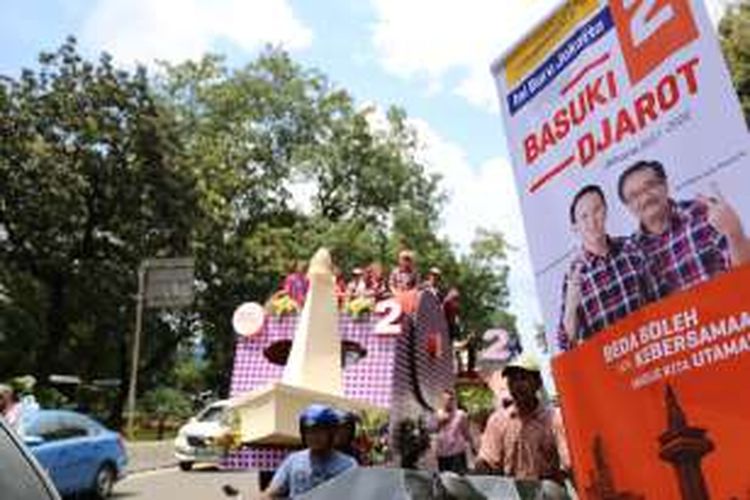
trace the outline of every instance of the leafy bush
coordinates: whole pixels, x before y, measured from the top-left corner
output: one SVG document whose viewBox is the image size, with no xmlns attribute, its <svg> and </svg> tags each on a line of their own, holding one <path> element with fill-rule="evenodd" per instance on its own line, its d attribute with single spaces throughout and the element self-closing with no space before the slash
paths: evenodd
<svg viewBox="0 0 750 500">
<path fill-rule="evenodd" d="M 481 414 L 490 411 L 494 411 L 494 393 L 488 387 L 481 385 L 468 385 L 457 388 L 457 398 L 459 406 L 465 409 L 471 415 Z"/>
<path fill-rule="evenodd" d="M 158 426 L 157 439 L 162 439 L 165 427 L 168 419 L 183 420 L 192 414 L 192 408 L 189 398 L 182 392 L 174 388 L 161 386 L 154 389 L 148 392 L 142 397 L 140 406 L 142 411 L 146 416 L 156 420 Z"/>
<path fill-rule="evenodd" d="M 355 446 L 359 451 L 364 465 L 373 466 L 384 465 L 390 460 L 390 453 L 388 429 L 388 413 L 384 411 L 364 411 L 359 415 L 360 419 L 355 440 Z"/>
</svg>

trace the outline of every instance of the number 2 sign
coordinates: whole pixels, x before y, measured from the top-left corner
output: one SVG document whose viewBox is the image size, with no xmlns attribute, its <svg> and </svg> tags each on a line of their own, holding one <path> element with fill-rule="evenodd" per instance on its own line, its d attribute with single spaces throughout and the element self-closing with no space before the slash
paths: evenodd
<svg viewBox="0 0 750 500">
<path fill-rule="evenodd" d="M 691 0 L 610 0 L 610 6 L 631 83 L 636 84 L 672 54 L 698 37 L 698 30 L 689 4 Z"/>
<path fill-rule="evenodd" d="M 375 307 L 375 313 L 383 317 L 375 324 L 374 333 L 378 335 L 397 335 L 401 333 L 401 326 L 400 321 L 402 314 L 401 304 L 396 299 L 389 299 L 378 302 Z"/>
</svg>

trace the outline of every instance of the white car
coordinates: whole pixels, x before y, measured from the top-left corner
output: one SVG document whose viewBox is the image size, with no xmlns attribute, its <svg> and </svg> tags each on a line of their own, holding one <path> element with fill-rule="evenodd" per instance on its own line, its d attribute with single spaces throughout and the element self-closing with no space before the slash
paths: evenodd
<svg viewBox="0 0 750 500">
<path fill-rule="evenodd" d="M 228 431 L 225 416 L 229 404 L 228 400 L 219 400 L 207 406 L 197 416 L 193 417 L 184 425 L 180 429 L 174 442 L 175 448 L 175 455 L 179 463 L 180 468 L 184 471 L 190 470 L 195 462 L 217 464 L 223 455 L 224 449 L 215 441 Z"/>
</svg>

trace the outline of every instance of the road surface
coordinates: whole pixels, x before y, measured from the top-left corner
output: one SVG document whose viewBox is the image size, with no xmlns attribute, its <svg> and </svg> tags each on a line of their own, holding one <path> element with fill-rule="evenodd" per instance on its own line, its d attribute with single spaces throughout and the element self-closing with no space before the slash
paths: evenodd
<svg viewBox="0 0 750 500">
<path fill-rule="evenodd" d="M 113 500 L 147 499 L 162 500 L 200 500 L 227 499 L 221 489 L 223 485 L 230 484 L 239 489 L 243 494 L 242 500 L 246 500 L 257 497 L 258 493 L 257 480 L 257 474 L 252 472 L 222 471 L 212 468 L 197 468 L 189 472 L 184 472 L 174 467 L 130 474 L 122 481 L 115 485 L 113 496 Z"/>
</svg>

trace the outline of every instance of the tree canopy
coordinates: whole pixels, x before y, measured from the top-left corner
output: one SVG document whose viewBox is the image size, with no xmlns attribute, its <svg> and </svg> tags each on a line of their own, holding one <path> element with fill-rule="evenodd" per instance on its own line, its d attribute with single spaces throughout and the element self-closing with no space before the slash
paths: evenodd
<svg viewBox="0 0 750 500">
<path fill-rule="evenodd" d="M 36 69 L 0 78 L 0 267 L 0 378 L 31 372 L 43 383 L 51 373 L 75 374 L 86 380 L 112 377 L 127 380 L 137 267 L 144 258 L 188 255 L 196 257 L 197 296 L 194 307 L 180 312 L 147 311 L 140 380 L 145 391 L 171 381 L 185 390 L 197 390 L 200 382 L 223 393 L 228 389 L 234 340 L 229 318 L 239 302 L 263 299 L 274 291 L 294 260 L 309 258 L 319 246 L 327 246 L 343 271 L 374 261 L 392 264 L 400 248 L 416 249 L 421 270 L 439 265 L 447 282 L 461 288 L 465 336 L 476 334 L 491 326 L 504 326 L 515 333 L 515 318 L 508 313 L 506 246 L 501 234 L 480 231 L 470 251 L 462 255 L 439 232 L 441 211 L 446 199 L 437 176 L 430 175 L 416 157 L 417 138 L 403 109 L 363 107 L 345 90 L 334 85 L 319 71 L 301 66 L 282 51 L 270 47 L 244 67 L 228 69 L 221 57 L 210 56 L 176 65 L 165 64 L 154 77 L 143 68 L 121 70 L 106 53 L 93 62 L 79 55 L 74 39 L 69 39 L 54 53 L 41 53 Z M 184 348 L 197 342 L 205 352 L 199 375 L 185 366 L 192 358 Z M 124 382 L 111 417 L 117 423 L 125 396 Z"/>
<path fill-rule="evenodd" d="M 732 79 L 741 104 L 746 121 L 750 124 L 750 2 L 746 0 L 740 0 L 730 4 L 719 24 L 719 33 L 722 50 L 729 66 Z"/>
<path fill-rule="evenodd" d="M 107 54 L 94 63 L 81 58 L 71 38 L 57 52 L 40 54 L 38 71 L 24 70 L 18 79 L 3 77 L 0 86 L 0 226 L 0 278 L 6 297 L 0 306 L 0 324 L 4 345 L 0 352 L 0 364 L 4 373 L 34 373 L 43 383 L 51 373 L 61 372 L 107 377 L 119 374 L 118 365 L 125 363 L 126 341 L 132 325 L 131 315 L 137 265 L 143 257 L 188 253 L 196 220 L 196 177 L 184 167 L 178 133 L 173 121 L 153 95 L 144 69 L 127 72 L 116 68 Z"/>
</svg>

